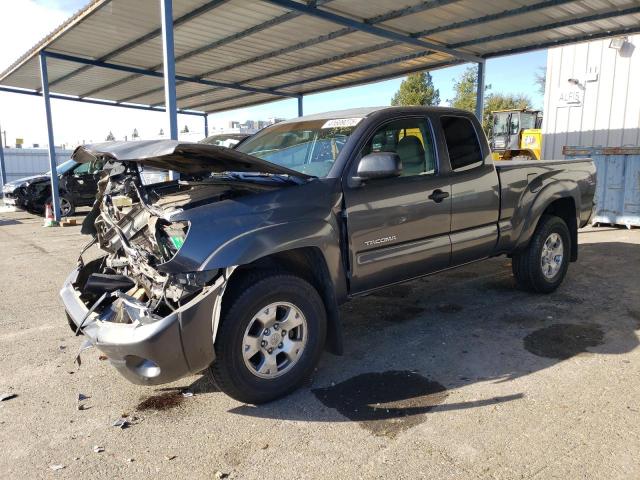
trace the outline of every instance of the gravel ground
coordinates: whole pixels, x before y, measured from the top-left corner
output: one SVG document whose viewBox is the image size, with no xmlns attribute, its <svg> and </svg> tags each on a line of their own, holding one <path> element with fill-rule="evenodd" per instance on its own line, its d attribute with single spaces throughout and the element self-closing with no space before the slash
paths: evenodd
<svg viewBox="0 0 640 480">
<path fill-rule="evenodd" d="M 57 293 L 86 239 L 79 235 L 79 227 L 41 228 L 41 219 L 22 212 L 0 214 L 0 392 L 18 395 L 0 403 L 0 478 L 240 478 L 245 479 L 354 478 L 598 478 L 640 478 L 640 288 L 640 230 L 601 228 L 580 231 L 580 262 L 571 265 L 567 279 L 556 293 L 540 297 L 516 290 L 508 258 L 498 258 L 391 288 L 343 306 L 346 351 L 342 357 L 325 354 L 311 383 L 288 397 L 261 407 L 243 405 L 218 392 L 206 377 L 193 376 L 166 386 L 149 388 L 128 384 L 94 348 L 84 352 L 80 369 L 72 362 L 82 341 L 71 334 Z M 111 424 L 125 414 L 133 423 L 123 430 Z M 89 398 L 78 403 L 79 393 Z"/>
</svg>

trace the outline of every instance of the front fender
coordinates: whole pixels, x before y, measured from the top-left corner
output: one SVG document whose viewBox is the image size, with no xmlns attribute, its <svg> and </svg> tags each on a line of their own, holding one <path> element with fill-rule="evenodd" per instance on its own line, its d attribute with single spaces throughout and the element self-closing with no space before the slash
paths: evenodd
<svg viewBox="0 0 640 480">
<path fill-rule="evenodd" d="M 336 257 L 339 261 L 339 238 L 334 227 L 325 221 L 313 220 L 299 220 L 290 222 L 260 226 L 229 239 L 212 251 L 200 266 L 198 270 L 208 270 L 222 268 L 231 265 L 242 265 L 250 263 L 258 259 L 278 252 L 307 247 L 317 247 L 322 251 L 326 259 Z"/>
</svg>

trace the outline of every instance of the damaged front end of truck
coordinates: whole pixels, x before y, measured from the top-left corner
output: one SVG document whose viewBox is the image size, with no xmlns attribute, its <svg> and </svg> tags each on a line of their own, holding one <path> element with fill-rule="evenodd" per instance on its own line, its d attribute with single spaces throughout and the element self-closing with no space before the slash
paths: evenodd
<svg viewBox="0 0 640 480">
<path fill-rule="evenodd" d="M 189 374 L 202 371 L 214 361 L 214 344 L 224 290 L 235 266 L 227 265 L 211 268 L 211 252 L 202 246 L 211 206 L 295 184 L 300 181 L 287 170 L 254 157 L 221 147 L 166 141 L 147 142 L 117 142 L 79 147 L 72 158 L 79 162 L 105 161 L 108 166 L 99 182 L 96 202 L 83 223 L 82 232 L 94 237 L 81 254 L 76 268 L 68 277 L 60 293 L 72 328 L 78 334 L 84 334 L 90 342 L 105 354 L 122 375 L 134 383 L 151 385 L 169 382 Z M 149 168 L 180 172 L 181 179 L 144 186 L 142 171 Z M 199 222 L 197 235 L 192 233 L 194 222 Z"/>
</svg>

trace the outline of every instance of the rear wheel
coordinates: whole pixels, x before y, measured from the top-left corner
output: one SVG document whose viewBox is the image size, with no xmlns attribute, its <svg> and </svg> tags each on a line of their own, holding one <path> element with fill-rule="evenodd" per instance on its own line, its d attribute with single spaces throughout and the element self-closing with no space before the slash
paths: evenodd
<svg viewBox="0 0 640 480">
<path fill-rule="evenodd" d="M 513 273 L 520 287 L 526 290 L 541 293 L 550 293 L 557 289 L 562 282 L 567 272 L 572 247 L 569 230 L 564 220 L 556 216 L 548 215 L 543 215 L 539 222 L 527 248 L 513 255 L 512 264 Z"/>
<path fill-rule="evenodd" d="M 290 393 L 311 375 L 323 348 L 326 335 L 326 315 L 323 303 L 317 291 L 306 281 L 290 274 L 270 273 L 256 281 L 251 279 L 230 292 L 217 334 L 215 343 L 216 359 L 210 370 L 218 387 L 228 395 L 241 402 L 257 404 L 266 402 Z"/>
</svg>

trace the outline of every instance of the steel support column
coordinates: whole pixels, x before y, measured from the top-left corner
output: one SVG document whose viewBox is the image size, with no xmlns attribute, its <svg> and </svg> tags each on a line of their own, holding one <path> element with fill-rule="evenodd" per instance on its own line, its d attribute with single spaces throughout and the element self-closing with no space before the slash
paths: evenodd
<svg viewBox="0 0 640 480">
<path fill-rule="evenodd" d="M 163 71 L 165 98 L 165 104 L 168 117 L 170 138 L 174 140 L 178 139 L 177 113 L 176 90 L 175 67 L 173 19 L 172 0 L 160 0 L 163 49 Z"/>
<path fill-rule="evenodd" d="M 303 95 L 300 95 L 298 98 L 298 117 L 302 117 L 303 115 Z"/>
<path fill-rule="evenodd" d="M 477 63 L 477 83 L 476 100 L 476 104 L 475 113 L 481 124 L 483 119 L 484 102 L 485 80 L 485 61 Z"/>
<path fill-rule="evenodd" d="M 4 150 L 2 134 L 2 129 L 0 125 L 0 187 L 3 187 L 7 182 L 6 171 L 5 167 L 4 154 Z M 0 191 L 0 199 L 3 195 L 1 189 Z"/>
<path fill-rule="evenodd" d="M 205 113 L 203 116 L 204 118 L 204 134 L 205 138 L 209 136 L 208 119 L 208 114 Z"/>
<path fill-rule="evenodd" d="M 49 86 L 46 53 L 40 52 L 39 57 L 40 65 L 42 96 L 43 96 L 45 112 L 47 132 L 49 157 L 51 176 L 51 188 L 52 206 L 54 214 L 54 221 L 59 222 L 61 217 L 60 210 L 57 167 L 56 166 L 56 156 L 52 120 L 49 92 Z"/>
</svg>

